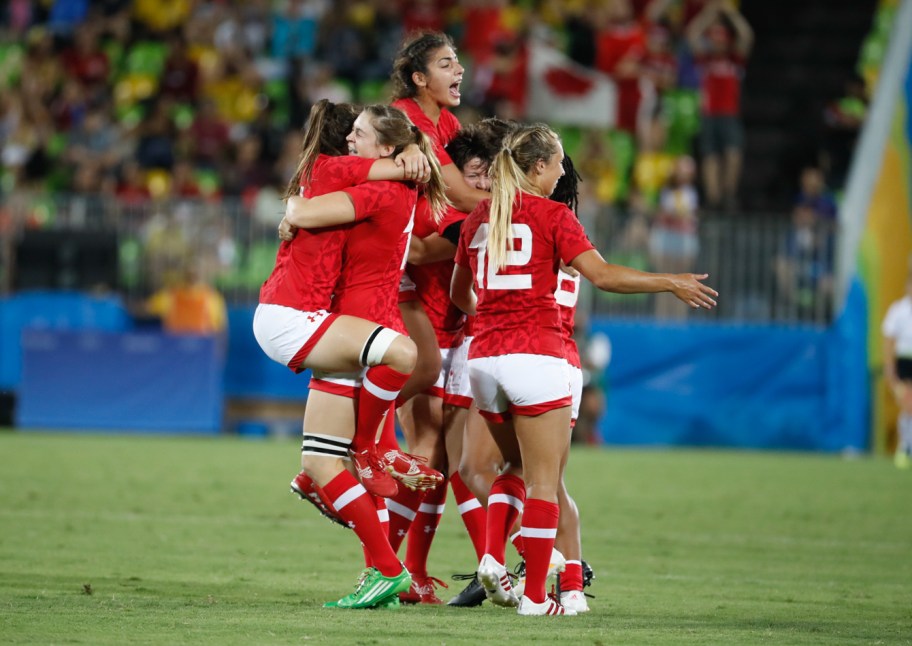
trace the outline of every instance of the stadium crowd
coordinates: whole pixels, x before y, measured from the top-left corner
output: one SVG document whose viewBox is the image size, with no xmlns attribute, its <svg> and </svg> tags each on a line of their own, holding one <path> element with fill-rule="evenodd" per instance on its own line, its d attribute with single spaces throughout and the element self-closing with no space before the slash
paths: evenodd
<svg viewBox="0 0 912 646">
<path fill-rule="evenodd" d="M 615 125 L 593 137 L 572 129 L 562 133 L 592 186 L 592 201 L 603 204 L 642 198 L 653 209 L 678 157 L 691 154 L 698 128 L 699 79 L 685 30 L 699 15 L 708 28 L 707 40 L 729 41 L 745 24 L 732 3 L 715 0 L 580 0 L 572 2 L 536 2 L 425 0 L 407 2 L 299 0 L 272 1 L 155 0 L 11 0 L 0 13 L 4 35 L 0 71 L 0 142 L 3 192 L 26 189 L 105 194 L 130 203 L 157 198 L 238 196 L 251 202 L 263 188 L 282 186 L 292 172 L 302 126 L 310 106 L 321 98 L 367 102 L 386 99 L 391 57 L 404 35 L 418 29 L 438 29 L 453 35 L 467 70 L 467 92 L 458 115 L 464 123 L 492 115 L 522 119 L 526 113 L 529 38 L 543 38 L 561 48 L 574 62 L 612 75 L 619 89 Z M 736 114 L 743 56 L 715 86 L 706 83 L 704 89 L 720 101 L 713 109 Z M 711 185 L 710 203 L 722 201 L 718 186 Z"/>
</svg>

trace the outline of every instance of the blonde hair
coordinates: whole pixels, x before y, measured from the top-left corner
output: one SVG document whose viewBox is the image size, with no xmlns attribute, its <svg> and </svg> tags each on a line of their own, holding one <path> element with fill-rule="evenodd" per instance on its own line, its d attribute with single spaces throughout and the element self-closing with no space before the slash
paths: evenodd
<svg viewBox="0 0 912 646">
<path fill-rule="evenodd" d="M 451 204 L 445 194 L 446 187 L 440 165 L 429 137 L 413 124 L 403 111 L 395 107 L 379 104 L 365 106 L 363 111 L 368 115 L 372 126 L 377 133 L 379 145 L 390 145 L 394 147 L 393 158 L 397 155 L 409 144 L 415 143 L 422 153 L 427 157 L 431 167 L 431 178 L 423 187 L 424 194 L 428 201 L 432 216 L 437 223 Z"/>
<path fill-rule="evenodd" d="M 506 139 L 503 147 L 491 164 L 492 194 L 489 217 L 488 256 L 496 269 L 502 269 L 506 264 L 508 252 L 512 250 L 512 217 L 515 201 L 521 208 L 522 193 L 540 194 L 538 188 L 534 185 L 529 176 L 539 159 L 547 163 L 560 147 L 558 135 L 545 124 L 534 124 L 520 128 Z"/>
</svg>

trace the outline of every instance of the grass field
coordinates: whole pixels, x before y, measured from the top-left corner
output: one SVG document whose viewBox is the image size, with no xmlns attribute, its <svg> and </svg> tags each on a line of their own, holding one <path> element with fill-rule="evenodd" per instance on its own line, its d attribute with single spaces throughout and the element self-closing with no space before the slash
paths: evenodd
<svg viewBox="0 0 912 646">
<path fill-rule="evenodd" d="M 572 454 L 568 479 L 582 513 L 584 557 L 596 571 L 590 614 L 571 618 L 524 618 L 497 608 L 404 607 L 397 611 L 322 610 L 321 603 L 349 592 L 361 567 L 360 549 L 352 533 L 332 525 L 286 491 L 298 461 L 296 442 L 46 434 L 2 432 L 0 436 L 0 643 L 63 644 L 467 644 L 543 642 L 603 644 L 912 644 L 912 472 L 897 470 L 885 459 L 793 454 L 690 451 L 577 450 Z M 431 556 L 430 573 L 441 578 L 474 569 L 473 555 L 451 498 Z M 460 581 L 440 594 L 447 600 L 463 587 Z"/>
</svg>

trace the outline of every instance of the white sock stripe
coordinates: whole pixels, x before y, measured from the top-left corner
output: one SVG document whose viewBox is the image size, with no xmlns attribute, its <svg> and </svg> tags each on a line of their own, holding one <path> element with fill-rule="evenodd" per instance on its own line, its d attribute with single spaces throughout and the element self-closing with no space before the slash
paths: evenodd
<svg viewBox="0 0 912 646">
<path fill-rule="evenodd" d="M 581 566 L 581 561 L 579 560 L 566 560 L 565 563 L 568 566 L 572 565 Z"/>
<path fill-rule="evenodd" d="M 555 538 L 557 529 L 555 528 L 535 528 L 522 526 L 520 532 L 523 538 L 534 538 L 551 539 Z"/>
<path fill-rule="evenodd" d="M 419 513 L 442 515 L 444 511 L 445 504 L 437 505 L 426 503 L 421 503 L 418 510 Z"/>
<path fill-rule="evenodd" d="M 386 503 L 388 511 L 396 514 L 408 520 L 414 520 L 417 514 L 417 512 L 391 499 L 387 499 Z"/>
<path fill-rule="evenodd" d="M 346 491 L 333 501 L 333 507 L 339 511 L 348 504 L 362 495 L 367 493 L 365 488 L 359 483 L 358 483 Z"/>
<path fill-rule="evenodd" d="M 385 509 L 378 509 L 377 512 L 378 518 L 381 523 L 389 523 L 389 513 L 388 509 L 384 508 Z"/>
<path fill-rule="evenodd" d="M 458 510 L 461 515 L 465 514 L 475 509 L 483 507 L 478 499 L 474 497 L 458 505 Z"/>
<path fill-rule="evenodd" d="M 507 504 L 512 506 L 517 509 L 521 513 L 523 510 L 523 502 L 516 497 L 501 493 L 500 493 L 489 496 L 488 503 L 489 506 L 493 504 Z"/>
<path fill-rule="evenodd" d="M 366 375 L 362 381 L 362 387 L 379 399 L 387 401 L 394 401 L 398 395 L 400 391 L 390 391 L 382 388 L 370 381 L 370 380 Z"/>
<path fill-rule="evenodd" d="M 510 543 L 515 542 L 515 540 L 519 537 L 521 537 L 521 531 L 517 531 L 509 537 Z"/>
</svg>

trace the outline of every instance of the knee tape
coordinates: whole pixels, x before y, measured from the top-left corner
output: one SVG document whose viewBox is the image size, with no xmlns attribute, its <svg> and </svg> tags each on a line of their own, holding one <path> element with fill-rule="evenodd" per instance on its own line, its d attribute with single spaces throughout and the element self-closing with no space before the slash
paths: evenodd
<svg viewBox="0 0 912 646">
<path fill-rule="evenodd" d="M 352 441 L 342 438 L 329 435 L 305 433 L 303 437 L 301 452 L 305 454 L 348 459 L 349 455 L 348 450 Z"/>
<path fill-rule="evenodd" d="M 379 325 L 371 334 L 365 343 L 360 354 L 360 364 L 365 367 L 372 367 L 381 364 L 384 354 L 396 338 L 400 336 L 397 332 Z"/>
</svg>

